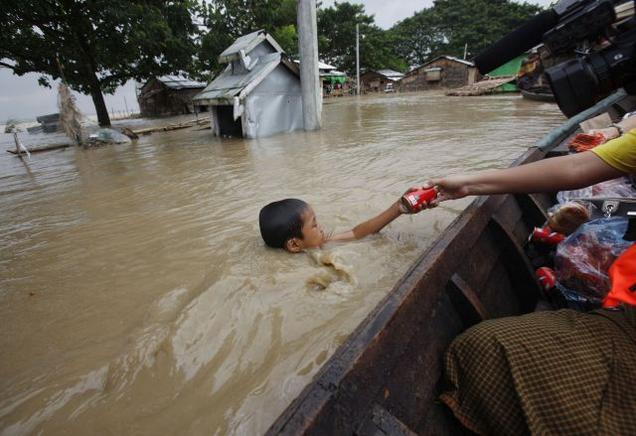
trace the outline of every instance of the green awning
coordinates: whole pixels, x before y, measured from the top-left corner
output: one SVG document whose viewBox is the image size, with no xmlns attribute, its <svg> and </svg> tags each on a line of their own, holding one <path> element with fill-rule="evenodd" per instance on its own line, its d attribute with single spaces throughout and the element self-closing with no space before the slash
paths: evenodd
<svg viewBox="0 0 636 436">
<path fill-rule="evenodd" d="M 322 80 L 325 82 L 332 84 L 345 84 L 346 80 L 346 76 L 340 75 L 325 75 L 327 76 L 322 76 Z"/>
</svg>

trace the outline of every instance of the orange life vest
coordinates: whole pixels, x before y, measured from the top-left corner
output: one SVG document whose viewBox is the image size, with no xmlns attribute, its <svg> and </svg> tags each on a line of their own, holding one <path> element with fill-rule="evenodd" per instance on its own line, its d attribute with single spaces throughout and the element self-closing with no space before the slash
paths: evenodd
<svg viewBox="0 0 636 436">
<path fill-rule="evenodd" d="M 603 307 L 607 308 L 616 306 L 621 303 L 636 306 L 636 244 L 633 244 L 615 260 L 609 270 L 609 275 L 611 282 L 611 290 L 603 301 Z"/>
</svg>

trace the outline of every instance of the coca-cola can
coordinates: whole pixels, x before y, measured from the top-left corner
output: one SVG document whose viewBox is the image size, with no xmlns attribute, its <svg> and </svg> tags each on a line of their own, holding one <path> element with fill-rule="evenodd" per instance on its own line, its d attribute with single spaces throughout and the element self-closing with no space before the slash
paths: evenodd
<svg viewBox="0 0 636 436">
<path fill-rule="evenodd" d="M 556 285 L 556 276 L 554 270 L 548 267 L 539 267 L 535 272 L 538 281 L 542 288 L 547 291 L 553 289 Z"/>
<path fill-rule="evenodd" d="M 406 193 L 401 200 L 406 209 L 413 213 L 418 212 L 422 209 L 424 205 L 429 203 L 437 197 L 437 191 L 433 188 L 429 188 L 427 189 L 420 189 Z"/>
<path fill-rule="evenodd" d="M 530 237 L 530 241 L 535 242 L 541 243 L 549 245 L 556 245 L 563 241 L 567 237 L 560 233 L 552 231 L 548 226 L 541 228 L 535 227 Z"/>
</svg>

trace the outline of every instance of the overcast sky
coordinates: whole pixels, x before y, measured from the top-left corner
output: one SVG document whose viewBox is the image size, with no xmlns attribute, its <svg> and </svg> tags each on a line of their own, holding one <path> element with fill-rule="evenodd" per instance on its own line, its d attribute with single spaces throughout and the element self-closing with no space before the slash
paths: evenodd
<svg viewBox="0 0 636 436">
<path fill-rule="evenodd" d="M 0 124 L 9 118 L 24 119 L 33 119 L 39 115 L 57 112 L 57 90 L 40 87 L 37 83 L 38 74 L 28 74 L 20 77 L 13 75 L 11 71 L 0 67 Z M 355 3 L 364 4 L 366 12 L 375 16 L 376 23 L 383 28 L 390 28 L 394 23 L 410 16 L 415 12 L 432 5 L 433 0 L 349 0 Z M 129 111 L 138 111 L 138 105 L 136 100 L 134 83 L 130 82 L 123 87 L 119 88 L 114 95 L 105 95 L 106 105 L 109 111 L 121 112 L 125 110 L 127 105 Z M 76 94 L 79 108 L 84 114 L 94 114 L 95 110 L 91 98 L 84 95 Z M 537 0 L 528 2 L 548 6 L 552 0 Z M 323 0 L 323 5 L 332 6 L 335 0 Z"/>
</svg>

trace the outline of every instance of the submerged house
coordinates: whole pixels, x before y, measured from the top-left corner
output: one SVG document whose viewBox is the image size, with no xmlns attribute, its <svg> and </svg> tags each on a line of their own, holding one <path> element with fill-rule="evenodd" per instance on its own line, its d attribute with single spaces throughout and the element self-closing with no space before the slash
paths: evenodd
<svg viewBox="0 0 636 436">
<path fill-rule="evenodd" d="M 392 91 L 396 83 L 404 77 L 404 74 L 390 69 L 382 69 L 384 70 L 369 71 L 360 76 L 360 81 L 361 93 L 374 92 L 382 92 L 390 89 Z"/>
<path fill-rule="evenodd" d="M 181 76 L 163 76 L 149 79 L 141 88 L 137 97 L 142 117 L 150 117 L 185 114 L 194 112 L 194 108 L 192 98 L 201 91 L 205 87 L 205 83 L 191 80 Z"/>
<path fill-rule="evenodd" d="M 404 92 L 413 91 L 418 91 L 435 89 L 456 88 L 472 84 L 481 78 L 474 64 L 471 62 L 450 56 L 442 55 L 412 70 L 406 74 L 400 82 L 399 90 Z"/>
<path fill-rule="evenodd" d="M 30 134 L 43 133 L 56 133 L 59 129 L 59 125 L 60 113 L 55 113 L 53 114 L 44 115 L 36 117 L 36 121 L 41 124 L 36 126 L 28 127 L 27 130 Z"/>
<path fill-rule="evenodd" d="M 240 136 L 248 138 L 256 138 L 303 129 L 303 121 L 302 98 L 298 66 L 286 56 L 279 44 L 266 31 L 260 30 L 239 38 L 219 56 L 219 63 L 227 65 L 223 72 L 218 75 L 204 90 L 194 97 L 195 105 L 209 108 L 211 112 L 211 123 L 214 134 L 218 136 Z"/>
</svg>

